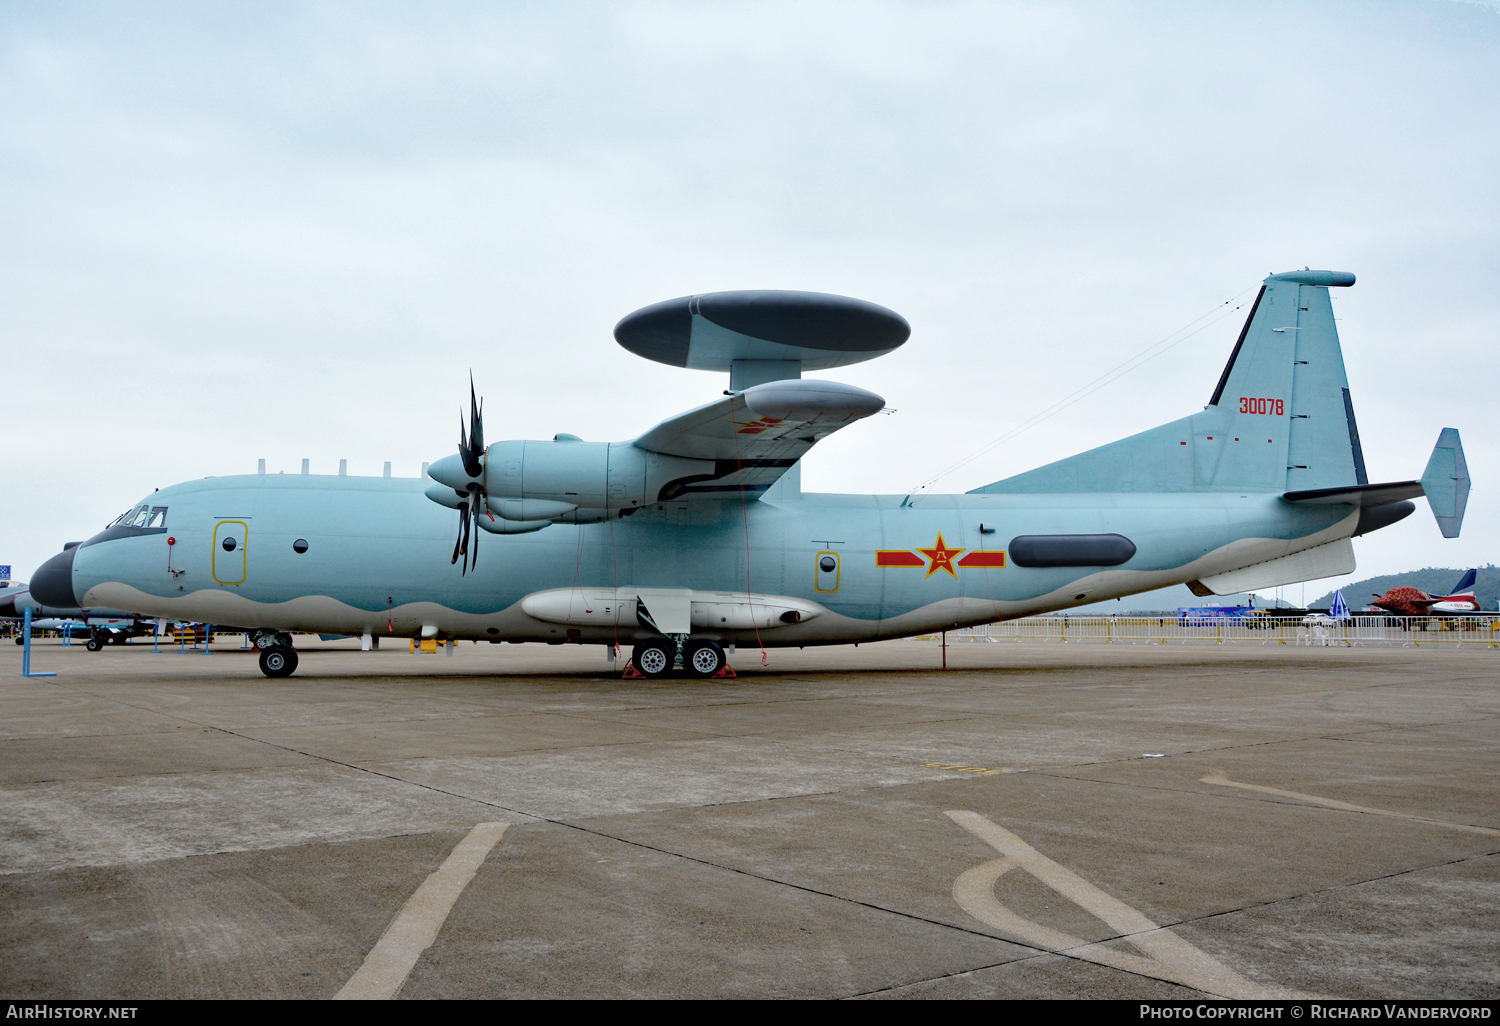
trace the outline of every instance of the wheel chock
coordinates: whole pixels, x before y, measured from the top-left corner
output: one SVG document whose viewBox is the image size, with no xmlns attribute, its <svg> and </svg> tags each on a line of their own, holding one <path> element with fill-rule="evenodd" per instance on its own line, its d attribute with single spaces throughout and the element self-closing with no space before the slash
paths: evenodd
<svg viewBox="0 0 1500 1026">
<path fill-rule="evenodd" d="M 634 665 L 633 660 L 627 662 L 626 666 L 621 679 L 648 679 Z"/>
<path fill-rule="evenodd" d="M 709 679 L 736 678 L 737 674 L 733 670 L 731 666 L 726 662 L 724 666 Z"/>
</svg>

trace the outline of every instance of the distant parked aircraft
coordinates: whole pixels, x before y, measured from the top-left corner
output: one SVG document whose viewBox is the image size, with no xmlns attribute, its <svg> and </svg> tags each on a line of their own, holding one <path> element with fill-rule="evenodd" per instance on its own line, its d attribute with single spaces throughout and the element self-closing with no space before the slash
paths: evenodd
<svg viewBox="0 0 1500 1026">
<path fill-rule="evenodd" d="M 105 645 L 122 643 L 130 637 L 153 634 L 154 620 L 118 610 L 90 607 L 52 607 L 41 604 L 32 597 L 26 584 L 0 589 L 0 620 L 23 620 L 26 608 L 32 609 L 32 628 L 42 630 L 66 630 L 75 636 L 86 629 L 90 638 L 87 648 L 96 652 Z M 18 636 L 15 643 L 21 644 L 23 639 Z"/>
<path fill-rule="evenodd" d="M 1388 590 L 1384 595 L 1376 596 L 1371 604 L 1396 614 L 1405 616 L 1458 615 L 1471 615 L 1480 612 L 1480 605 L 1473 590 L 1477 577 L 1477 569 L 1468 569 L 1449 595 L 1433 596 L 1413 586 L 1402 586 Z"/>
</svg>

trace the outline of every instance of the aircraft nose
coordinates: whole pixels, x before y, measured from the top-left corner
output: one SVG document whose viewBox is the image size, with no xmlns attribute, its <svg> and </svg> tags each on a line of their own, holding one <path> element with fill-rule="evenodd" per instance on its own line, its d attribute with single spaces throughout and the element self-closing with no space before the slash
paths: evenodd
<svg viewBox="0 0 1500 1026">
<path fill-rule="evenodd" d="M 80 605 L 75 596 L 73 584 L 73 565 L 78 546 L 75 545 L 49 559 L 35 573 L 30 582 L 30 594 L 40 605 L 61 608 L 75 608 Z"/>
</svg>

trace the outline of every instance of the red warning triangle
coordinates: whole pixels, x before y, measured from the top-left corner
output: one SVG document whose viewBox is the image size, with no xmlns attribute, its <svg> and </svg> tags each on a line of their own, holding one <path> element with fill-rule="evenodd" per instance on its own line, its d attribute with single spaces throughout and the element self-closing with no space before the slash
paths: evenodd
<svg viewBox="0 0 1500 1026">
<path fill-rule="evenodd" d="M 647 679 L 644 674 L 637 670 L 632 661 L 627 663 L 621 679 Z"/>
<path fill-rule="evenodd" d="M 731 666 L 726 662 L 724 666 L 710 679 L 731 678 L 736 678 L 737 674 L 733 670 Z"/>
</svg>

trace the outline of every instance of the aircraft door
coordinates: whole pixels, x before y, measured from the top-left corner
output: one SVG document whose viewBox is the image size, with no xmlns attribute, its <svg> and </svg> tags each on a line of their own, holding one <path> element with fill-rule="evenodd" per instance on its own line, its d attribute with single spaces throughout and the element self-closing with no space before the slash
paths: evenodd
<svg viewBox="0 0 1500 1026">
<path fill-rule="evenodd" d="M 820 593 L 834 593 L 839 590 L 841 571 L 841 561 L 837 552 L 827 551 L 822 551 L 815 554 L 815 590 Z"/>
<path fill-rule="evenodd" d="M 213 580 L 222 585 L 238 585 L 244 583 L 247 575 L 247 546 L 248 526 L 244 521 L 226 520 L 216 522 L 213 536 L 211 569 Z"/>
</svg>

